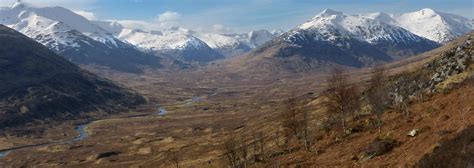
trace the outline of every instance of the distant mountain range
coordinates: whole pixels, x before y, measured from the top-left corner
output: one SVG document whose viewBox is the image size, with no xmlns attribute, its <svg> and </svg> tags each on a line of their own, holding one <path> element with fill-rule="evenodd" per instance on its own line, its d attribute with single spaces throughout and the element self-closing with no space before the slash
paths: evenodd
<svg viewBox="0 0 474 168">
<path fill-rule="evenodd" d="M 16 3 L 11 7 L 0 8 L 0 23 L 16 30 L 41 43 L 71 61 L 78 64 L 105 66 L 114 69 L 129 72 L 141 72 L 143 68 L 159 68 L 170 62 L 182 65 L 186 63 L 204 65 L 212 61 L 250 53 L 255 56 L 259 53 L 265 53 L 265 57 L 274 56 L 281 58 L 293 56 L 290 62 L 304 61 L 306 63 L 293 65 L 287 68 L 304 69 L 317 67 L 326 62 L 357 67 L 369 65 L 379 62 L 385 62 L 409 56 L 432 49 L 451 40 L 455 39 L 473 29 L 473 20 L 459 16 L 426 9 L 415 12 L 400 14 L 371 13 L 367 14 L 351 15 L 331 10 L 326 10 L 307 22 L 288 32 L 278 31 L 259 30 L 241 34 L 223 34 L 198 32 L 180 27 L 150 31 L 145 31 L 127 28 L 114 21 L 91 21 L 67 9 L 60 7 L 33 7 L 24 3 Z"/>
<path fill-rule="evenodd" d="M 29 124 L 33 124 L 37 121 L 63 120 L 87 115 L 90 112 L 96 112 L 93 114 L 98 115 L 98 110 L 104 114 L 118 112 L 129 109 L 146 102 L 144 98 L 135 92 L 131 90 L 124 88 L 109 80 L 101 78 L 82 69 L 63 58 L 42 45 L 14 30 L 2 25 L 0 25 L 0 107 L 0 128 Z"/>
<path fill-rule="evenodd" d="M 169 55 L 170 58 L 188 62 L 206 63 L 215 60 L 242 54 L 251 50 L 276 37 L 282 33 L 281 31 L 270 32 L 266 30 L 251 31 L 247 34 L 226 34 L 204 33 L 194 31 L 180 27 L 175 27 L 158 31 L 144 31 L 125 28 L 116 22 L 110 21 L 96 21 L 96 23 L 106 30 L 114 33 L 116 37 L 139 47 L 145 50 L 164 55 Z"/>
<path fill-rule="evenodd" d="M 36 40 L 74 63 L 80 64 L 105 66 L 113 69 L 130 72 L 140 72 L 142 67 L 160 68 L 163 58 L 192 63 L 204 64 L 211 61 L 242 54 L 249 51 L 279 35 L 281 31 L 270 32 L 265 30 L 253 31 L 247 34 L 223 34 L 201 33 L 178 27 L 147 32 L 139 30 L 125 28 L 117 22 L 109 21 L 91 21 L 67 9 L 60 7 L 35 7 L 26 3 L 16 3 L 10 7 L 0 8 L 0 23 L 16 30 Z"/>
<path fill-rule="evenodd" d="M 51 7 L 39 8 L 30 6 L 24 3 L 15 3 L 12 7 L 0 8 L 0 23 L 16 30 L 41 43 L 71 61 L 78 64 L 92 64 L 109 67 L 116 70 L 131 72 L 140 72 L 142 66 L 146 66 L 154 68 L 161 67 L 161 58 L 142 52 L 132 45 L 116 38 L 110 33 L 83 17 L 67 9 L 60 7 Z"/>
<path fill-rule="evenodd" d="M 306 22 L 284 34 L 263 45 L 240 59 L 235 59 L 238 63 L 230 63 L 234 65 L 240 65 L 249 69 L 261 69 L 265 67 L 271 71 L 305 71 L 315 69 L 319 69 L 335 65 L 341 65 L 351 67 L 362 67 L 395 60 L 411 56 L 436 48 L 439 44 L 428 39 L 418 36 L 403 28 L 365 17 L 356 15 L 348 15 L 340 12 L 327 9 Z"/>
</svg>

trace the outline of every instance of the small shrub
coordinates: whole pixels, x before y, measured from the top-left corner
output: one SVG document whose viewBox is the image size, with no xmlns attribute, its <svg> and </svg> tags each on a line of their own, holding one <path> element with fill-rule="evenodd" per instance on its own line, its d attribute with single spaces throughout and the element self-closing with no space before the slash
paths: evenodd
<svg viewBox="0 0 474 168">
<path fill-rule="evenodd" d="M 377 138 L 369 144 L 364 150 L 363 152 L 365 156 L 366 157 L 370 158 L 383 155 L 389 152 L 396 146 L 397 142 L 397 141 L 391 138 L 385 138 L 383 139 L 381 138 Z"/>
</svg>

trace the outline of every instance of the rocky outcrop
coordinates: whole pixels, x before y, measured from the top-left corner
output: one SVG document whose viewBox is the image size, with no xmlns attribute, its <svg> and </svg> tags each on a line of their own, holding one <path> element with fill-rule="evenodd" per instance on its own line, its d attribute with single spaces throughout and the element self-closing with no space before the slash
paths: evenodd
<svg viewBox="0 0 474 168">
<path fill-rule="evenodd" d="M 428 88 L 427 88 L 429 92 L 436 92 L 436 85 L 446 80 L 451 76 L 459 74 L 467 70 L 470 64 L 473 63 L 474 57 L 474 42 L 473 36 L 469 35 L 467 40 L 462 44 L 442 54 L 441 57 L 425 65 L 425 68 L 429 70 L 434 72 L 427 84 Z"/>
<path fill-rule="evenodd" d="M 444 52 L 437 58 L 425 64 L 422 69 L 410 73 L 406 73 L 394 78 L 390 87 L 392 91 L 390 93 L 395 103 L 400 102 L 420 94 L 433 93 L 443 91 L 444 88 L 437 87 L 441 84 L 444 83 L 452 77 L 468 71 L 470 66 L 474 63 L 474 35 L 467 35 L 467 39 L 460 44 Z"/>
</svg>

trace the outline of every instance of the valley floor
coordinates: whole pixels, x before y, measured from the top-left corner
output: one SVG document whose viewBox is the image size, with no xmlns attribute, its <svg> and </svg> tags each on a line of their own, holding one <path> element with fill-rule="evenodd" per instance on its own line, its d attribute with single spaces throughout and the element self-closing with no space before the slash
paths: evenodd
<svg viewBox="0 0 474 168">
<path fill-rule="evenodd" d="M 349 125 L 362 129 L 347 136 L 340 136 L 340 128 L 335 126 L 323 131 L 321 127 L 326 118 L 318 95 L 325 87 L 326 74 L 322 73 L 264 79 L 248 79 L 241 76 L 228 75 L 224 72 L 200 71 L 165 73 L 148 72 L 143 75 L 133 75 L 99 71 L 100 74 L 134 89 L 148 98 L 149 103 L 134 111 L 104 118 L 88 125 L 87 129 L 88 137 L 80 141 L 62 144 L 55 144 L 15 150 L 0 158 L 0 167 L 115 167 L 175 167 L 176 163 L 183 167 L 227 167 L 224 143 L 231 134 L 244 135 L 244 141 L 250 141 L 254 135 L 259 135 L 264 143 L 262 149 L 266 157 L 256 163 L 249 161 L 249 166 L 258 167 L 299 167 L 379 167 L 414 166 L 419 160 L 428 155 L 474 123 L 474 96 L 473 86 L 465 86 L 446 93 L 440 93 L 423 102 L 411 103 L 412 116 L 409 120 L 395 110 L 387 111 L 384 116 L 383 132 L 379 134 L 371 124 L 371 116 L 365 116 Z M 309 112 L 310 127 L 314 137 L 314 142 L 309 153 L 299 148 L 290 153 L 282 150 L 281 115 L 288 108 L 285 102 L 292 95 L 296 95 L 298 105 Z M 46 125 L 46 131 L 32 134 L 33 136 L 8 136 L 0 138 L 0 149 L 18 146 L 72 138 L 78 135 L 74 130 L 74 126 L 86 121 L 78 120 L 59 125 Z M 393 150 L 384 155 L 368 159 L 360 155 L 368 144 L 378 137 L 389 138 L 397 142 Z M 397 74 L 403 71 L 403 67 L 425 61 L 426 55 L 404 62 L 400 62 L 388 65 L 391 74 Z M 368 77 L 369 68 L 351 71 L 353 82 L 362 84 Z M 137 117 L 126 117 L 131 116 L 157 113 L 157 106 L 167 109 L 165 115 L 148 115 Z M 418 136 L 408 138 L 407 133 L 414 129 L 419 129 Z"/>
</svg>

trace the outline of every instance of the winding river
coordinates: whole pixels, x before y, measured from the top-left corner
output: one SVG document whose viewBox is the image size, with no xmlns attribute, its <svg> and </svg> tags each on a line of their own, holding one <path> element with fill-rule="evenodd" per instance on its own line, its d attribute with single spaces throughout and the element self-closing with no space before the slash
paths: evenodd
<svg viewBox="0 0 474 168">
<path fill-rule="evenodd" d="M 0 150 L 0 158 L 5 157 L 9 153 L 16 150 L 28 148 L 37 147 L 56 144 L 61 144 L 70 143 L 78 141 L 81 141 L 85 139 L 89 136 L 88 132 L 86 131 L 88 126 L 92 123 L 94 122 L 101 121 L 101 120 L 94 120 L 96 121 L 87 122 L 89 123 L 79 125 L 75 127 L 75 131 L 79 133 L 79 135 L 71 139 L 61 140 L 56 141 L 37 144 L 20 146 L 11 148 L 5 149 Z M 139 115 L 124 117 L 125 118 L 131 118 L 146 117 L 155 114 L 159 116 L 163 116 L 167 114 L 168 112 L 163 106 L 157 105 L 156 104 L 157 113 Z M 213 93 L 205 96 L 198 96 L 194 97 L 185 101 L 184 100 L 184 105 L 189 106 L 197 102 L 201 101 L 207 97 L 216 95 L 218 93 L 216 92 Z M 107 119 L 102 119 L 102 120 L 106 120 Z"/>
</svg>

